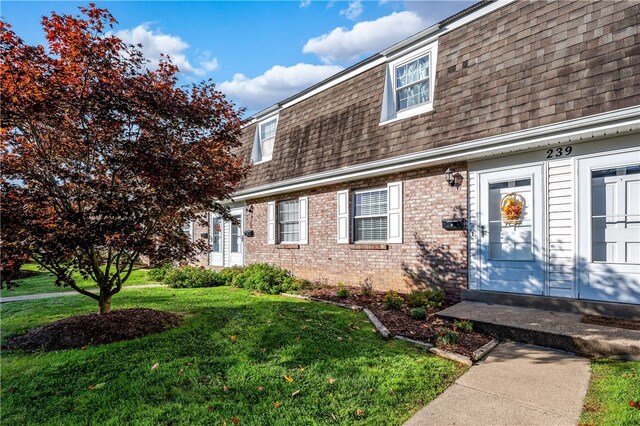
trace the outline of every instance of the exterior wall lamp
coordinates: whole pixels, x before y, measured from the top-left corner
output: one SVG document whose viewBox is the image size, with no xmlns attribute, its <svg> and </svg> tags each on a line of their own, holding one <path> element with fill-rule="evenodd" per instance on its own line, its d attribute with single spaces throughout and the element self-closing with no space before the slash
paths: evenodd
<svg viewBox="0 0 640 426">
<path fill-rule="evenodd" d="M 452 187 L 456 186 L 456 180 L 453 173 L 450 168 L 446 168 L 448 169 L 445 172 L 445 178 L 448 184 Z"/>
</svg>

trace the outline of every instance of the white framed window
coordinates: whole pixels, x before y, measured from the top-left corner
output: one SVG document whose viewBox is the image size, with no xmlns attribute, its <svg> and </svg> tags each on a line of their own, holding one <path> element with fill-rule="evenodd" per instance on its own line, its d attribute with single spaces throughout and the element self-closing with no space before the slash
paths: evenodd
<svg viewBox="0 0 640 426">
<path fill-rule="evenodd" d="M 355 191 L 353 195 L 353 210 L 354 242 L 386 242 L 388 233 L 388 193 L 387 188 L 362 191 Z"/>
<path fill-rule="evenodd" d="M 278 215 L 279 237 L 279 243 L 298 243 L 300 236 L 299 200 L 289 200 L 287 201 L 280 201 L 278 204 Z"/>
<path fill-rule="evenodd" d="M 308 197 L 304 196 L 296 199 L 267 203 L 267 244 L 297 244 L 304 245 L 308 244 Z"/>
<path fill-rule="evenodd" d="M 182 231 L 188 236 L 191 241 L 193 241 L 194 223 L 193 221 L 186 221 L 182 226 Z"/>
<path fill-rule="evenodd" d="M 337 244 L 377 242 L 394 243 L 403 243 L 403 182 L 393 182 L 382 188 L 351 191 L 343 190 L 337 192 Z"/>
<path fill-rule="evenodd" d="M 278 115 L 264 120 L 258 123 L 254 140 L 254 145 L 252 155 L 252 159 L 254 163 L 259 163 L 268 161 L 272 159 L 274 145 L 278 120 Z"/>
<path fill-rule="evenodd" d="M 417 50 L 402 54 L 389 61 L 387 68 L 387 75 L 385 85 L 381 118 L 381 124 L 388 122 L 413 116 L 433 110 L 433 96 L 435 88 L 435 75 L 437 55 L 437 41 Z"/>
</svg>

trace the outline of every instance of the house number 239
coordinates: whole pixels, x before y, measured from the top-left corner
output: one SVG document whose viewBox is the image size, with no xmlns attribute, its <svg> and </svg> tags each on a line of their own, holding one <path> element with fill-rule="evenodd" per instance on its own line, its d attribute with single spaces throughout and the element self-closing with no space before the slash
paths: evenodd
<svg viewBox="0 0 640 426">
<path fill-rule="evenodd" d="M 557 157 L 561 157 L 570 155 L 572 151 L 572 147 L 571 146 L 567 146 L 565 147 L 561 147 L 553 149 L 549 149 L 546 151 L 547 155 L 546 159 L 551 159 Z"/>
</svg>

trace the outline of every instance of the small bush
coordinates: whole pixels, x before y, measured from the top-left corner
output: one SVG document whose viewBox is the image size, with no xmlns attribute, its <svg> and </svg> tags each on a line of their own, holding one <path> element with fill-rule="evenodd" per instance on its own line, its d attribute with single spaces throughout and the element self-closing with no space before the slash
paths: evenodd
<svg viewBox="0 0 640 426">
<path fill-rule="evenodd" d="M 385 308 L 389 310 L 398 310 L 403 306 L 404 300 L 396 291 L 390 291 L 384 295 L 383 301 Z"/>
<path fill-rule="evenodd" d="M 349 297 L 350 293 L 350 291 L 344 286 L 344 282 L 337 282 L 338 288 L 336 292 L 336 295 L 341 298 L 345 298 Z"/>
<path fill-rule="evenodd" d="M 295 291 L 303 288 L 305 282 L 292 276 L 290 272 L 277 266 L 263 263 L 257 263 L 245 267 L 242 271 L 234 275 L 231 282 L 233 286 L 262 292 L 272 294 L 278 294 L 282 292 Z"/>
<path fill-rule="evenodd" d="M 234 277 L 244 271 L 244 267 L 238 266 L 232 266 L 224 268 L 218 272 L 225 284 L 231 286 L 233 281 Z"/>
<path fill-rule="evenodd" d="M 373 281 L 371 276 L 367 276 L 364 280 L 359 283 L 360 290 L 360 294 L 364 296 L 372 296 L 373 294 L 374 287 L 373 285 Z"/>
<path fill-rule="evenodd" d="M 163 282 L 166 274 L 175 268 L 172 265 L 167 263 L 153 268 L 148 271 L 148 275 L 153 281 Z"/>
<path fill-rule="evenodd" d="M 458 339 L 458 333 L 455 331 L 451 330 L 447 330 L 440 333 L 436 341 L 439 346 L 442 345 L 446 346 L 447 345 L 454 345 L 457 343 Z"/>
<path fill-rule="evenodd" d="M 407 300 L 408 304 L 412 307 L 418 307 L 436 309 L 441 307 L 444 301 L 445 295 L 444 291 L 440 290 L 427 290 L 425 291 L 415 291 L 407 296 Z"/>
<path fill-rule="evenodd" d="M 455 320 L 453 324 L 455 330 L 460 330 L 465 332 L 469 332 L 473 331 L 473 326 L 472 322 L 465 320 L 461 321 L 457 320 Z"/>
<path fill-rule="evenodd" d="M 425 320 L 427 315 L 425 308 L 421 308 L 417 307 L 419 308 L 412 308 L 410 311 L 410 315 L 413 319 L 420 320 Z"/>
<path fill-rule="evenodd" d="M 224 279 L 215 271 L 208 269 L 191 266 L 187 266 L 179 268 L 171 269 L 164 275 L 163 282 L 173 288 L 195 288 L 220 286 L 225 284 Z"/>
</svg>

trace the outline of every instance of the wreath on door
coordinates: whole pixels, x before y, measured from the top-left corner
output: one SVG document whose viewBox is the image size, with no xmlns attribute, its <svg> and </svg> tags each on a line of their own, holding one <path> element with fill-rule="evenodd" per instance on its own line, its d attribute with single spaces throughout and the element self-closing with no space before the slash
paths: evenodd
<svg viewBox="0 0 640 426">
<path fill-rule="evenodd" d="M 509 193 L 502 198 L 501 203 L 501 213 L 503 221 L 506 225 L 516 225 L 520 223 L 522 219 L 525 205 L 525 200 L 523 196 L 517 193 Z"/>
</svg>

